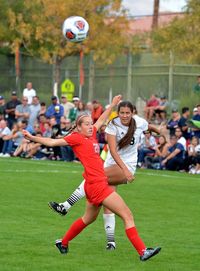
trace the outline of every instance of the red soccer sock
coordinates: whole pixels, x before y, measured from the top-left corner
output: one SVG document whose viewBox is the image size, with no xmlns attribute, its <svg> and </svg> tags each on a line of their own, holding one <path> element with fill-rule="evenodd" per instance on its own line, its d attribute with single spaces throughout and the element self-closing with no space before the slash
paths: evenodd
<svg viewBox="0 0 200 271">
<path fill-rule="evenodd" d="M 133 228 L 126 229 L 126 234 L 128 238 L 139 254 L 139 255 L 143 255 L 143 253 L 146 248 L 145 244 L 143 242 L 139 236 L 137 231 L 136 227 L 131 227 Z"/>
<path fill-rule="evenodd" d="M 69 241 L 70 241 L 80 233 L 87 225 L 83 222 L 82 218 L 77 219 L 75 222 L 74 222 L 66 233 L 62 240 L 62 245 L 64 246 L 68 246 Z"/>
</svg>

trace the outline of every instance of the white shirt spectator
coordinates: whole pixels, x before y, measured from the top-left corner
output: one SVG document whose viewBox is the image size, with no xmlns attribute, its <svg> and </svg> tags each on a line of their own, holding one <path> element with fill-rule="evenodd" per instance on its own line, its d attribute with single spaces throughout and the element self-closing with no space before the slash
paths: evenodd
<svg viewBox="0 0 200 271">
<path fill-rule="evenodd" d="M 36 97 L 36 91 L 32 88 L 32 84 L 33 83 L 29 82 L 28 81 L 27 86 L 23 91 L 23 96 L 28 98 L 28 104 L 29 106 L 32 102 L 32 99 L 35 95 Z"/>
</svg>

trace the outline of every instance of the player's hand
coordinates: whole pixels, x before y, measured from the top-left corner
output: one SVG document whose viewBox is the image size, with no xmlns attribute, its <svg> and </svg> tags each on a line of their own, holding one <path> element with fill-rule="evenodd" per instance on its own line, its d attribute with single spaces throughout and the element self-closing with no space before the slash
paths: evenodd
<svg viewBox="0 0 200 271">
<path fill-rule="evenodd" d="M 32 135 L 27 131 L 26 130 L 22 130 L 22 133 L 25 138 L 29 140 L 31 140 Z"/>
<path fill-rule="evenodd" d="M 117 95 L 116 97 L 115 95 L 112 101 L 112 105 L 114 106 L 118 105 L 122 98 L 122 95 Z"/>
<path fill-rule="evenodd" d="M 130 182 L 134 181 L 135 177 L 132 173 L 132 172 L 127 169 L 129 168 L 125 168 L 124 171 L 124 173 L 128 182 Z"/>
</svg>

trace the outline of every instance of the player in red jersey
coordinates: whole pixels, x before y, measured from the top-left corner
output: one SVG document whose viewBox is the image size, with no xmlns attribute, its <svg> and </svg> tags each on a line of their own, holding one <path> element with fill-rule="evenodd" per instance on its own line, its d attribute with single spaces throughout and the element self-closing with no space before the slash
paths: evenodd
<svg viewBox="0 0 200 271">
<path fill-rule="evenodd" d="M 108 180 L 104 172 L 103 163 L 99 155 L 99 147 L 96 138 L 96 133 L 108 117 L 113 107 L 120 103 L 121 95 L 119 95 L 114 97 L 111 105 L 107 108 L 94 125 L 93 125 L 91 117 L 87 115 L 83 115 L 79 116 L 76 122 L 76 130 L 63 138 L 59 139 L 44 138 L 33 136 L 28 131 L 23 131 L 24 136 L 30 140 L 50 147 L 70 145 L 81 162 L 84 168 L 83 176 L 85 180 L 85 188 L 87 201 L 84 215 L 73 223 L 65 235 L 62 240 L 57 240 L 56 245 L 60 252 L 64 254 L 68 252 L 68 243 L 74 238 L 87 226 L 96 220 L 102 205 L 104 206 L 119 216 L 123 220 L 126 233 L 128 238 L 137 251 L 142 261 L 147 260 L 158 253 L 161 249 L 160 247 L 152 248 L 147 248 L 139 236 L 130 210 L 123 200 L 108 184 Z"/>
</svg>

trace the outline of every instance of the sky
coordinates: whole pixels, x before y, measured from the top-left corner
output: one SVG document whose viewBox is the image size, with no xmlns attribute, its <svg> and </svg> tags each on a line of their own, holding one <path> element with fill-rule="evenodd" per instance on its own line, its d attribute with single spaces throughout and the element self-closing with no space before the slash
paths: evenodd
<svg viewBox="0 0 200 271">
<path fill-rule="evenodd" d="M 140 15 L 149 15 L 153 13 L 153 6 L 154 0 L 123 0 L 123 3 L 124 7 L 130 10 L 130 15 L 135 16 Z M 160 0 L 160 12 L 178 12 L 182 10 L 182 9 L 186 4 L 187 0 Z"/>
</svg>

